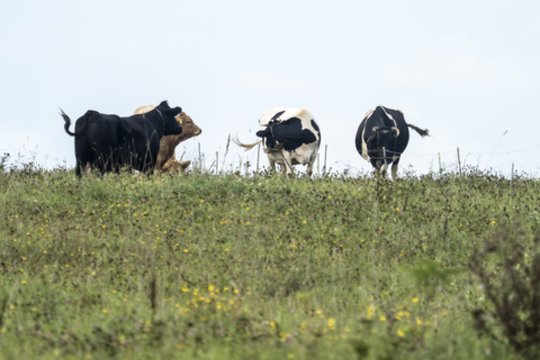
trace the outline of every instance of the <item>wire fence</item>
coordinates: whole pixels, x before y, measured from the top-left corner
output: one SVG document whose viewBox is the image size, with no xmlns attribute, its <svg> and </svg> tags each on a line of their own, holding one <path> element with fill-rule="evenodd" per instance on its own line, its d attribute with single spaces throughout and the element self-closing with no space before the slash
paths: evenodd
<svg viewBox="0 0 540 360">
<path fill-rule="evenodd" d="M 261 159 L 261 155 L 266 159 L 259 143 L 253 155 L 237 156 L 235 160 L 230 158 L 230 148 L 231 138 L 229 134 L 225 151 L 222 155 L 218 150 L 209 159 L 201 148 L 201 144 L 197 143 L 197 157 L 193 162 L 193 171 L 205 173 L 221 174 L 228 173 L 236 173 L 247 175 L 263 172 L 269 170 L 264 164 L 265 159 Z M 467 163 L 466 159 L 473 157 L 479 158 L 484 157 L 488 158 L 483 168 L 487 170 L 492 169 L 489 165 L 493 157 L 504 155 L 508 156 L 514 154 L 533 151 L 540 148 L 540 143 L 504 151 L 496 151 L 484 152 L 472 150 L 465 150 L 459 147 L 454 149 L 435 152 L 417 153 L 404 152 L 405 158 L 418 158 L 430 160 L 431 163 L 436 164 L 437 168 L 431 170 L 439 173 L 454 171 L 461 175 L 467 169 L 474 167 L 480 168 L 480 162 L 473 164 Z M 325 144 L 319 150 L 314 170 L 314 175 L 323 176 L 337 172 L 347 175 L 368 173 L 372 171 L 368 162 L 362 161 L 363 166 L 353 166 L 339 160 L 329 160 L 331 154 L 333 158 L 341 159 L 345 153 L 351 158 L 360 159 L 358 152 L 354 149 L 332 146 Z M 516 172 L 515 162 L 506 165 L 505 173 L 509 171 L 512 178 Z M 186 155 L 185 151 L 182 156 Z"/>
<path fill-rule="evenodd" d="M 434 152 L 404 152 L 400 166 L 400 170 L 408 166 L 404 161 L 410 161 L 408 171 L 433 173 L 454 172 L 461 174 L 471 168 L 490 170 L 496 169 L 505 176 L 513 177 L 516 172 L 527 173 L 533 177 L 540 177 L 540 163 L 536 160 L 540 154 L 540 142 L 529 145 L 502 151 L 486 151 L 470 150 L 459 147 L 453 149 Z M 231 135 L 229 135 L 224 147 L 216 151 L 206 151 L 200 142 L 188 141 L 177 148 L 177 157 L 180 161 L 185 160 L 191 160 L 191 166 L 189 171 L 201 173 L 216 174 L 224 174 L 233 173 L 245 175 L 250 175 L 269 171 L 266 155 L 259 144 L 253 151 L 246 152 L 233 144 Z M 324 144 L 319 150 L 313 171 L 315 176 L 325 176 L 331 174 L 339 174 L 349 176 L 361 176 L 373 172 L 372 167 L 368 162 L 361 158 L 356 149 Z M 25 149 L 21 150 L 20 154 L 10 158 L 8 153 L 1 157 L 1 167 L 16 166 L 20 167 L 27 163 L 40 164 L 35 155 L 41 153 L 37 150 Z M 503 158 L 504 164 L 494 167 L 489 165 Z M 304 173 L 303 167 L 296 167 L 295 172 Z M 65 161 L 63 167 L 69 167 Z M 520 155 L 527 152 L 531 154 Z"/>
</svg>

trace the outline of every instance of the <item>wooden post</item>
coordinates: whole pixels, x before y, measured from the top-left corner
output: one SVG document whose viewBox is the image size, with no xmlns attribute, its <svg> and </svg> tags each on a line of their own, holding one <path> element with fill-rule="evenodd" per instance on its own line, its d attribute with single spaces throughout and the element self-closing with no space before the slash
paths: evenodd
<svg viewBox="0 0 540 360">
<path fill-rule="evenodd" d="M 460 150 L 458 146 L 457 148 L 457 152 L 458 166 L 459 174 L 461 177 L 462 173 L 461 163 L 460 154 Z"/>
<path fill-rule="evenodd" d="M 514 163 L 512 163 L 511 170 L 511 180 L 513 183 L 514 173 Z"/>
<path fill-rule="evenodd" d="M 328 146 L 326 143 L 325 148 L 324 158 L 323 169 L 323 175 L 326 175 L 327 169 L 327 156 Z"/>
<path fill-rule="evenodd" d="M 202 158 L 201 145 L 199 141 L 198 146 L 198 151 L 199 165 L 199 169 L 200 173 L 204 172 L 202 170 Z"/>
<path fill-rule="evenodd" d="M 259 143 L 257 148 L 257 152 L 256 169 L 256 173 L 259 173 L 259 167 L 260 153 L 261 143 Z"/>
<path fill-rule="evenodd" d="M 441 175 L 443 170 L 442 168 L 441 153 L 438 153 L 439 170 L 439 172 Z"/>
<path fill-rule="evenodd" d="M 216 151 L 216 175 L 218 175 L 218 165 L 219 161 L 218 163 L 219 157 L 219 153 L 220 152 Z"/>
</svg>

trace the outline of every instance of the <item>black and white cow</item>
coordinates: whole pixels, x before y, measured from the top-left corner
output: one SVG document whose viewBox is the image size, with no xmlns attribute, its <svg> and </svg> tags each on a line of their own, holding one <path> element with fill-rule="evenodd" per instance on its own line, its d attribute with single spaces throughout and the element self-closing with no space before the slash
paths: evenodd
<svg viewBox="0 0 540 360">
<path fill-rule="evenodd" d="M 139 171 L 148 172 L 154 169 L 160 145 L 160 139 L 165 135 L 176 135 L 182 133 L 182 128 L 174 117 L 182 112 L 180 107 L 171 108 L 165 100 L 154 109 L 144 114 L 125 117 L 103 114 L 92 110 L 88 111 L 76 121 L 74 133 L 69 130 L 71 119 L 61 110 L 61 115 L 65 122 L 64 127 L 69 136 L 75 136 L 76 175 L 80 177 L 82 169 L 89 167 L 96 168 L 102 173 L 113 171 L 119 171 L 121 167 L 126 166 Z"/>
<path fill-rule="evenodd" d="M 411 124 L 407 124 L 401 111 L 387 108 L 383 106 L 378 106 L 373 110 L 367 112 L 357 131 L 355 144 L 357 150 L 363 158 L 371 162 L 377 173 L 385 176 L 388 165 L 392 164 L 392 178 L 397 178 L 397 169 L 400 158 L 408 143 L 409 139 L 409 132 L 408 127 L 412 128 L 423 137 L 429 135 L 428 130 L 421 129 Z"/>
<path fill-rule="evenodd" d="M 262 142 L 264 151 L 266 152 L 269 160 L 271 170 L 275 172 L 275 165 L 279 163 L 282 174 L 293 175 L 294 173 L 292 165 L 307 165 L 306 174 L 311 176 L 313 172 L 313 168 L 321 141 L 321 135 L 319 127 L 315 121 L 313 115 L 306 109 L 275 107 L 264 112 L 258 123 L 265 128 L 255 134 L 263 139 L 251 144 L 244 144 L 236 139 L 235 141 L 238 145 L 249 149 Z"/>
</svg>

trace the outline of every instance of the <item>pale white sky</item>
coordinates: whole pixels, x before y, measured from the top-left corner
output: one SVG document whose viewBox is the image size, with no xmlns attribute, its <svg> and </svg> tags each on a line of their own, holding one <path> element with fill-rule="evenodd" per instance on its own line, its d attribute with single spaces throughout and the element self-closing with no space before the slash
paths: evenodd
<svg viewBox="0 0 540 360">
<path fill-rule="evenodd" d="M 75 120 L 88 109 L 128 116 L 138 105 L 155 104 L 164 99 L 183 108 L 203 129 L 202 135 L 179 146 L 176 154 L 194 158 L 199 141 L 210 165 L 217 150 L 223 157 L 228 134 L 238 134 L 242 141 L 254 141 L 259 117 L 265 109 L 274 106 L 307 107 L 321 126 L 323 145 L 328 145 L 328 165 L 367 172 L 372 167 L 354 150 L 354 135 L 365 112 L 379 104 L 402 110 L 410 123 L 429 129 L 434 136 L 422 139 L 412 132 L 409 146 L 402 157 L 401 169 L 411 166 L 420 173 L 438 169 L 437 153 L 449 168 L 456 165 L 456 148 L 460 146 L 463 163 L 508 173 L 513 162 L 517 169 L 540 175 L 540 103 L 540 3 L 536 1 L 474 1 L 444 0 L 328 1 L 286 0 L 261 1 L 106 0 L 0 0 L 0 102 L 3 112 L 0 122 L 0 153 L 10 152 L 14 161 L 34 158 L 41 166 L 74 165 L 73 139 L 64 132 L 59 106 Z M 228 164 L 254 158 L 254 154 L 232 147 L 226 159 Z"/>
</svg>

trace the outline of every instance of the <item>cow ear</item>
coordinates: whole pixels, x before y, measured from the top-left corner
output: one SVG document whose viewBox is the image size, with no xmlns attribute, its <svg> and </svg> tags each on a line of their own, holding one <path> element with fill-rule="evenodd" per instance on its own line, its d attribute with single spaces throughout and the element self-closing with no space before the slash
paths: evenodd
<svg viewBox="0 0 540 360">
<path fill-rule="evenodd" d="M 163 101 L 157 106 L 163 109 L 170 109 L 170 107 L 167 101 L 168 100 L 165 100 Z"/>
<path fill-rule="evenodd" d="M 176 116 L 182 113 L 182 109 L 179 107 L 175 107 L 171 109 L 171 112 L 173 116 Z"/>
</svg>

